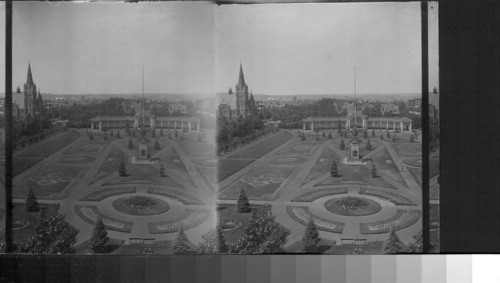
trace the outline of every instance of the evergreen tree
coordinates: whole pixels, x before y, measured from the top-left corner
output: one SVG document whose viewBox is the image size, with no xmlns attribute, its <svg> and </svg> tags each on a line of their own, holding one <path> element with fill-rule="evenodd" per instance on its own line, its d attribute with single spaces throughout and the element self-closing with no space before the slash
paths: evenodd
<svg viewBox="0 0 500 283">
<path fill-rule="evenodd" d="M 373 137 L 377 136 L 375 134 L 374 128 L 372 128 L 372 137 Z"/>
<path fill-rule="evenodd" d="M 155 138 L 156 137 L 156 133 L 155 129 L 152 129 L 152 137 Z"/>
<path fill-rule="evenodd" d="M 287 237 L 290 235 L 290 231 L 275 221 L 275 217 L 272 215 L 270 206 L 254 210 L 249 224 L 244 229 L 243 237 L 241 237 L 233 248 L 233 252 L 240 254 L 255 254 L 284 253 L 285 249 L 284 247 L 287 241 Z"/>
<path fill-rule="evenodd" d="M 178 137 L 178 133 L 177 129 L 176 129 L 174 134 L 176 138 Z"/>
<path fill-rule="evenodd" d="M 224 236 L 221 229 L 219 225 L 217 225 L 217 228 L 210 231 L 209 232 L 207 237 L 204 243 L 201 244 L 199 248 L 199 253 L 202 254 L 214 254 L 227 253 L 229 252 L 229 248 L 227 244 L 226 243 Z"/>
<path fill-rule="evenodd" d="M 340 142 L 340 149 L 343 150 L 345 149 L 345 145 L 343 137 Z"/>
<path fill-rule="evenodd" d="M 381 132 L 380 137 L 380 139 L 383 140 L 383 134 Z"/>
<path fill-rule="evenodd" d="M 390 134 L 389 130 L 387 130 L 386 133 L 386 137 L 389 138 L 391 137 Z"/>
<path fill-rule="evenodd" d="M 334 159 L 333 161 L 330 169 L 331 177 L 339 177 L 339 172 L 337 163 Z"/>
<path fill-rule="evenodd" d="M 416 241 L 409 246 L 409 253 L 423 253 L 423 241 L 422 230 L 420 230 L 418 234 L 414 237 Z"/>
<path fill-rule="evenodd" d="M 245 192 L 243 188 L 241 188 L 240 196 L 239 196 L 237 204 L 237 211 L 240 213 L 247 213 L 251 211 L 250 204 Z"/>
<path fill-rule="evenodd" d="M 107 135 L 105 131 L 104 134 L 104 140 L 107 140 Z"/>
<path fill-rule="evenodd" d="M 164 134 L 163 129 L 160 129 L 160 136 L 164 136 Z"/>
<path fill-rule="evenodd" d="M 322 135 L 324 137 L 326 137 L 326 133 L 325 130 L 323 130 Z"/>
<path fill-rule="evenodd" d="M 373 163 L 371 172 L 372 178 L 376 178 L 378 177 L 377 170 L 375 164 L 374 165 Z"/>
<path fill-rule="evenodd" d="M 347 132 L 347 130 L 343 131 L 343 135 L 345 139 L 346 138 L 348 137 Z"/>
<path fill-rule="evenodd" d="M 414 142 L 414 137 L 412 134 L 410 137 L 410 141 L 409 139 L 410 143 Z"/>
<path fill-rule="evenodd" d="M 302 244 L 304 253 L 314 254 L 319 252 L 319 248 L 321 240 L 320 235 L 319 237 L 319 232 L 312 217 L 309 217 L 309 221 L 302 239 Z"/>
<path fill-rule="evenodd" d="M 128 148 L 131 149 L 133 149 L 134 145 L 132 140 L 130 137 L 128 143 Z"/>
<path fill-rule="evenodd" d="M 111 129 L 110 136 L 114 136 L 114 131 L 112 130 Z"/>
<path fill-rule="evenodd" d="M 120 132 L 118 129 L 117 132 L 116 136 L 117 138 L 121 138 L 120 133 Z"/>
<path fill-rule="evenodd" d="M 124 177 L 127 175 L 126 167 L 126 163 L 125 159 L 122 159 L 120 164 L 119 167 L 119 176 Z"/>
<path fill-rule="evenodd" d="M 304 140 L 305 142 L 306 137 L 305 139 L 305 134 L 303 133 L 301 138 L 303 142 Z"/>
<path fill-rule="evenodd" d="M 317 132 L 316 135 L 315 141 L 319 141 L 319 135 Z"/>
<path fill-rule="evenodd" d="M 93 134 L 94 133 L 90 132 L 90 136 L 89 139 L 92 140 L 94 139 Z"/>
<path fill-rule="evenodd" d="M 156 150 L 160 150 L 160 146 L 158 140 L 159 139 L 156 139 L 154 145 L 154 149 Z"/>
<path fill-rule="evenodd" d="M 366 150 L 372 150 L 373 148 L 372 149 L 372 145 L 370 141 L 371 140 L 367 140 L 366 146 Z"/>
<path fill-rule="evenodd" d="M 96 222 L 95 222 L 93 231 L 90 240 L 90 248 L 93 253 L 104 253 L 108 251 L 109 249 L 109 245 L 108 243 L 109 239 L 107 231 L 103 222 L 102 218 L 99 217 Z"/>
<path fill-rule="evenodd" d="M 45 218 L 41 218 L 35 225 L 33 234 L 21 247 L 20 251 L 24 253 L 45 254 L 65 254 L 74 252 L 74 248 L 73 246 L 76 242 L 76 238 L 79 231 L 64 220 L 64 216 L 56 212 Z"/>
<path fill-rule="evenodd" d="M 332 132 L 330 129 L 328 136 L 329 139 L 332 139 Z"/>
<path fill-rule="evenodd" d="M 396 142 L 396 134 L 394 134 L 392 138 L 392 141 L 395 142 Z"/>
<path fill-rule="evenodd" d="M 183 229 L 182 226 L 179 230 L 177 237 L 175 238 L 172 244 L 172 250 L 173 254 L 189 254 L 193 251 L 191 251 L 190 243 L 186 236 Z"/>
<path fill-rule="evenodd" d="M 160 162 L 160 170 L 159 168 L 160 177 L 164 177 L 166 176 L 165 173 L 165 169 L 163 165 L 164 164 Z"/>
<path fill-rule="evenodd" d="M 368 134 L 366 128 L 363 133 L 363 137 L 366 138 L 367 138 Z"/>
<path fill-rule="evenodd" d="M 36 212 L 40 210 L 39 205 L 36 197 L 32 188 L 30 187 L 26 200 L 25 205 L 25 211 L 28 212 Z"/>
<path fill-rule="evenodd" d="M 383 250 L 385 254 L 395 254 L 400 253 L 404 251 L 404 246 L 403 244 L 397 235 L 394 229 L 391 229 L 388 239 L 385 241 L 383 246 Z"/>
</svg>

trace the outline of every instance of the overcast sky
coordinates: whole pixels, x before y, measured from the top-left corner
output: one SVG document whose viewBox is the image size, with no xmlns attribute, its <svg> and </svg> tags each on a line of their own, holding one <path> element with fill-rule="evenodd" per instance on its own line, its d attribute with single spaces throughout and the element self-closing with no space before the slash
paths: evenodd
<svg viewBox="0 0 500 283">
<path fill-rule="evenodd" d="M 218 6 L 207 3 L 180 2 L 127 4 L 123 3 L 81 3 L 15 2 L 14 6 L 13 41 L 13 84 L 22 87 L 26 79 L 27 64 L 30 60 L 35 82 L 42 92 L 83 94 L 90 93 L 141 93 L 141 67 L 145 66 L 145 92 L 150 93 L 213 93 L 226 90 L 237 83 L 240 61 L 243 65 L 247 83 L 254 93 L 273 94 L 349 94 L 353 92 L 353 65 L 357 67 L 357 93 L 419 93 L 421 86 L 421 58 L 420 3 L 283 4 L 279 5 L 228 5 Z"/>
</svg>

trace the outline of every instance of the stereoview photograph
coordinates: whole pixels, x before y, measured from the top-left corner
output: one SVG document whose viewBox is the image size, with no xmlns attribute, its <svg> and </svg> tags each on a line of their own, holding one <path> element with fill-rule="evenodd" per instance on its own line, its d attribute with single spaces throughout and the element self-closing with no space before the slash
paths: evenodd
<svg viewBox="0 0 500 283">
<path fill-rule="evenodd" d="M 270 253 L 377 254 L 422 252 L 422 51 L 420 3 L 362 3 L 226 5 L 199 2 L 145 3 L 74 3 L 16 2 L 13 6 L 12 78 L 13 122 L 13 240 L 16 253 L 51 254 L 67 253 L 156 254 L 266 254 Z M 434 250 L 439 250 L 439 154 L 437 46 L 430 44 L 430 96 L 436 97 L 433 105 L 431 155 L 431 238 Z M 429 9 L 430 42 L 437 43 L 437 2 Z M 2 192 L 1 225 L 5 226 L 5 200 Z"/>
</svg>

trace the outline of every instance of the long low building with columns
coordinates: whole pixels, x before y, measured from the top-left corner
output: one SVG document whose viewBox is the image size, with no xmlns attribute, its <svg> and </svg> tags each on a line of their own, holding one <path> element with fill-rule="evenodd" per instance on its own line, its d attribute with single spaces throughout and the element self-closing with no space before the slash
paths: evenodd
<svg viewBox="0 0 500 283">
<path fill-rule="evenodd" d="M 200 119 L 193 117 L 177 117 L 163 116 L 145 115 L 144 117 L 141 115 L 137 115 L 133 116 L 98 116 L 91 119 L 91 130 L 123 129 L 128 127 L 138 129 L 143 125 L 148 128 L 155 129 L 174 129 L 190 131 L 200 131 Z"/>
<path fill-rule="evenodd" d="M 389 130 L 412 131 L 412 120 L 405 117 L 367 117 L 366 115 L 358 114 L 357 113 L 356 118 L 352 114 L 345 117 L 310 117 L 302 120 L 304 131 L 309 131 L 333 129 L 337 129 L 340 123 L 341 129 L 349 129 L 353 127 L 365 129 L 385 129 Z"/>
</svg>

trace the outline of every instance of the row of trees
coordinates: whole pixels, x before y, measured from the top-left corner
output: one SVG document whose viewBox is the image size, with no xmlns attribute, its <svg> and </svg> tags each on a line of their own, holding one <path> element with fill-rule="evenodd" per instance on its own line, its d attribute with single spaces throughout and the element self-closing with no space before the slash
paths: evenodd
<svg viewBox="0 0 500 283">
<path fill-rule="evenodd" d="M 263 129 L 263 123 L 261 119 L 257 116 L 253 116 L 245 117 L 241 116 L 235 120 L 230 120 L 226 117 L 222 116 L 217 116 L 217 143 L 220 144 L 225 142 L 229 142 L 235 138 L 242 138 L 251 134 L 258 130 Z"/>
</svg>

